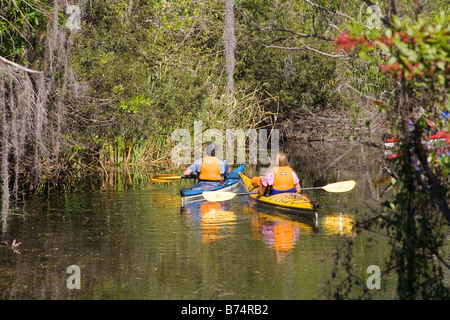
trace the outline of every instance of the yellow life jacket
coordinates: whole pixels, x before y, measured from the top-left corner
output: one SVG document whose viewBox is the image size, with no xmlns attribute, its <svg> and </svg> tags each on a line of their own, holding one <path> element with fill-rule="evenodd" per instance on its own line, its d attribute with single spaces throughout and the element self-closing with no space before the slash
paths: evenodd
<svg viewBox="0 0 450 320">
<path fill-rule="evenodd" d="M 277 190 L 286 190 L 294 188 L 294 183 L 293 170 L 289 167 L 285 166 L 287 167 L 278 167 L 277 171 L 275 172 L 274 177 L 273 188 Z"/>
<path fill-rule="evenodd" d="M 217 157 L 207 156 L 202 159 L 202 163 L 200 171 L 199 179 L 201 180 L 220 181 L 221 179 L 219 160 Z"/>
</svg>

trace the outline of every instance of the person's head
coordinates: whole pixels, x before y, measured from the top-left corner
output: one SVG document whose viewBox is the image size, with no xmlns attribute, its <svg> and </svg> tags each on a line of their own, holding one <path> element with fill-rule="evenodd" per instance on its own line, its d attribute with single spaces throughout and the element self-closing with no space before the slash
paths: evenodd
<svg viewBox="0 0 450 320">
<path fill-rule="evenodd" d="M 212 157 L 216 156 L 218 148 L 218 146 L 214 143 L 210 143 L 206 148 L 206 150 L 205 151 L 207 156 L 212 156 Z"/>
<path fill-rule="evenodd" d="M 278 167 L 289 167 L 289 163 L 286 156 L 283 152 L 279 152 L 281 153 L 277 153 L 277 155 L 272 158 L 272 161 L 269 168 L 267 169 L 266 174 L 268 174 L 275 171 Z"/>
<path fill-rule="evenodd" d="M 270 167 L 266 170 L 265 174 L 273 173 L 279 167 L 281 167 L 290 166 L 286 156 L 284 153 L 280 152 L 281 153 L 276 154 L 272 159 Z"/>
<path fill-rule="evenodd" d="M 281 152 L 276 155 L 276 164 L 280 167 L 290 166 L 289 165 L 289 163 L 285 154 Z"/>
</svg>

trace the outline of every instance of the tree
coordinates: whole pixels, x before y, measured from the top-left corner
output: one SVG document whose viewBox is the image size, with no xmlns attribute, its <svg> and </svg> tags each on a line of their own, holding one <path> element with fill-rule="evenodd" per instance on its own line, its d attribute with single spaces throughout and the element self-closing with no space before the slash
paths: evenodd
<svg viewBox="0 0 450 320">
<path fill-rule="evenodd" d="M 385 211 L 364 222 L 359 223 L 360 231 L 379 228 L 386 231 L 390 236 L 392 249 L 387 265 L 388 270 L 396 270 L 398 277 L 397 295 L 402 299 L 438 299 L 450 297 L 449 289 L 445 287 L 443 268 L 450 267 L 441 256 L 440 250 L 444 243 L 446 226 L 450 223 L 449 201 L 450 197 L 450 183 L 447 176 L 450 171 L 449 150 L 449 140 L 434 150 L 428 150 L 426 142 L 430 136 L 426 132 L 435 128 L 428 127 L 432 120 L 444 134 L 449 135 L 448 121 L 442 115 L 450 111 L 449 97 L 450 73 L 450 16 L 443 12 L 429 19 L 420 18 L 416 21 L 409 19 L 401 20 L 394 14 L 384 34 L 370 40 L 359 33 L 342 33 L 335 42 L 346 52 L 357 52 L 362 59 L 375 63 L 382 61 L 380 68 L 387 76 L 395 79 L 396 87 L 393 108 L 386 108 L 393 133 L 402 139 L 395 152 L 399 155 L 390 166 L 386 165 L 384 169 L 391 174 L 395 193 L 394 198 L 385 202 Z"/>
</svg>

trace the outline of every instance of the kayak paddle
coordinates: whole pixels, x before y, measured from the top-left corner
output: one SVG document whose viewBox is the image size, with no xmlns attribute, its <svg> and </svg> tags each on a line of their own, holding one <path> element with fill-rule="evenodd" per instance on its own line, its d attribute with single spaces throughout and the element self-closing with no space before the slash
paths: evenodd
<svg viewBox="0 0 450 320">
<path fill-rule="evenodd" d="M 205 199 L 205 200 L 213 202 L 225 201 L 230 200 L 236 196 L 254 194 L 258 193 L 257 192 L 253 193 L 237 193 L 229 192 L 223 191 L 225 192 L 215 191 L 206 191 L 202 193 L 202 194 Z"/>
<path fill-rule="evenodd" d="M 180 176 L 171 174 L 157 174 L 153 176 L 152 175 L 152 179 L 159 180 L 174 180 L 183 178 L 185 178 Z"/>
<path fill-rule="evenodd" d="M 168 183 L 173 181 L 175 180 L 171 180 L 159 179 L 151 178 L 152 183 L 153 182 L 162 183 Z"/>
<path fill-rule="evenodd" d="M 322 189 L 328 192 L 338 193 L 345 192 L 352 190 L 356 186 L 356 182 L 352 180 L 348 181 L 345 181 L 333 183 L 327 185 L 322 187 L 303 188 L 300 190 L 309 190 Z M 236 196 L 255 194 L 258 192 L 252 193 L 236 193 L 230 192 L 210 191 L 206 191 L 202 193 L 202 194 L 205 199 L 212 202 L 217 201 L 225 201 L 230 200 Z"/>
<path fill-rule="evenodd" d="M 171 182 L 180 179 L 193 179 L 197 178 L 197 175 L 181 176 L 173 174 L 157 174 L 151 177 L 152 182 Z"/>
<path fill-rule="evenodd" d="M 169 182 L 174 181 L 180 179 L 192 179 L 199 178 L 195 175 L 186 176 L 182 176 L 171 174 L 157 174 L 153 176 L 152 175 L 151 180 L 154 182 Z M 239 177 L 226 177 L 226 179 L 239 179 Z"/>
<path fill-rule="evenodd" d="M 351 190 L 355 187 L 356 183 L 355 181 L 351 180 L 347 181 L 332 183 L 322 187 L 304 188 L 300 189 L 303 190 L 309 190 L 322 189 L 328 192 L 338 193 L 342 192 L 346 192 Z"/>
</svg>

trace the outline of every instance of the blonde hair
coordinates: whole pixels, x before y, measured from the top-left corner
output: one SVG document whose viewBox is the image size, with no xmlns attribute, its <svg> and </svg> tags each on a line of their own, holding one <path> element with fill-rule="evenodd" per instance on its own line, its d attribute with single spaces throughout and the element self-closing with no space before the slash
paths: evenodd
<svg viewBox="0 0 450 320">
<path fill-rule="evenodd" d="M 279 166 L 281 167 L 290 166 L 289 163 L 285 154 L 281 152 L 282 153 L 278 153 L 276 157 L 279 159 L 277 159 L 278 163 L 278 167 Z"/>
<path fill-rule="evenodd" d="M 280 167 L 290 166 L 286 156 L 283 152 L 280 152 L 272 159 L 270 167 L 267 170 L 265 174 L 273 173 Z"/>
</svg>

